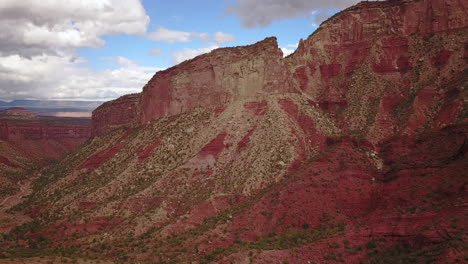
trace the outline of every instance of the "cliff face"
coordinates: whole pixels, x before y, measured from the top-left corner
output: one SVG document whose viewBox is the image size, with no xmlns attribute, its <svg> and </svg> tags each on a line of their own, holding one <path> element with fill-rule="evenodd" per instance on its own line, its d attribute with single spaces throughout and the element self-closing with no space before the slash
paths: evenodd
<svg viewBox="0 0 468 264">
<path fill-rule="evenodd" d="M 464 177 L 468 168 L 467 143 L 468 27 L 466 1 L 415 0 L 411 1 L 364 2 L 348 9 L 325 22 L 315 34 L 302 41 L 294 54 L 283 59 L 274 39 L 267 39 L 251 46 L 219 49 L 156 74 L 141 94 L 123 97 L 103 105 L 93 113 L 93 130 L 96 137 L 80 148 L 79 152 L 47 170 L 27 203 L 24 212 L 38 219 L 41 226 L 32 231 L 22 229 L 5 242 L 5 253 L 12 255 L 19 250 L 14 240 L 33 241 L 41 236 L 46 253 L 66 247 L 101 256 L 116 256 L 122 261 L 225 263 L 316 263 L 335 262 L 358 263 L 442 263 L 461 262 L 466 238 L 466 181 Z M 99 253 L 84 248 L 102 248 Z"/>
<path fill-rule="evenodd" d="M 139 122 L 140 118 L 140 94 L 134 94 L 130 95 L 123 96 L 117 99 L 103 104 L 93 111 L 92 118 L 92 136 L 102 135 L 114 129 L 124 126 L 130 126 L 135 125 Z"/>
<path fill-rule="evenodd" d="M 269 94 L 288 92 L 292 91 L 290 83 L 289 72 L 285 66 L 281 51 L 277 45 L 276 38 L 268 38 L 250 46 L 218 49 L 185 62 L 164 71 L 158 72 L 144 88 L 142 95 L 142 123 L 152 120 L 156 120 L 164 116 L 180 114 L 196 107 L 214 107 L 243 98 Z"/>
<path fill-rule="evenodd" d="M 246 98 L 269 94 L 302 93 L 314 105 L 333 116 L 347 132 L 363 135 L 374 144 L 378 144 L 396 134 L 415 134 L 422 129 L 449 124 L 461 116 L 463 107 L 462 100 L 455 98 L 450 94 L 463 92 L 459 85 L 451 85 L 450 89 L 442 88 L 451 83 L 463 83 L 461 69 L 466 64 L 468 53 L 468 43 L 465 35 L 467 20 L 466 15 L 467 5 L 465 1 L 453 0 L 409 1 L 399 0 L 383 2 L 363 2 L 346 10 L 323 23 L 318 30 L 307 39 L 300 41 L 297 51 L 284 60 L 274 37 L 249 46 L 218 49 L 157 73 L 144 88 L 140 98 L 136 95 L 126 96 L 103 105 L 93 114 L 93 135 L 100 135 L 120 125 L 129 126 L 183 113 L 197 107 L 215 107 Z M 451 106 L 450 110 L 441 111 L 440 104 Z M 452 72 L 461 72 L 457 76 Z"/>
<path fill-rule="evenodd" d="M 425 127 L 438 127 L 444 122 L 450 125 L 462 111 L 462 101 L 450 95 L 461 93 L 464 88 L 458 84 L 446 87 L 448 82 L 457 82 L 466 72 L 467 40 L 466 33 L 468 5 L 466 1 L 452 0 L 423 0 L 414 1 L 362 2 L 331 18 L 306 40 L 300 42 L 298 49 L 288 60 L 293 72 L 295 87 L 303 92 L 324 111 L 336 116 L 342 123 L 342 127 L 350 131 L 361 133 L 374 143 L 378 143 L 397 133 L 414 134 Z M 451 116 L 446 120 L 437 119 L 442 113 L 441 104 L 451 105 Z"/>
</svg>

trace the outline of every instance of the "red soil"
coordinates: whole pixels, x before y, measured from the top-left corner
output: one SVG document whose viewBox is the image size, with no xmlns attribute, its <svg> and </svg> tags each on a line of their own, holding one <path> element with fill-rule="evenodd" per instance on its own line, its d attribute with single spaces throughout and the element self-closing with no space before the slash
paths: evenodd
<svg viewBox="0 0 468 264">
<path fill-rule="evenodd" d="M 256 128 L 255 125 L 253 128 L 249 129 L 249 130 L 245 136 L 239 141 L 237 148 L 237 152 L 240 152 L 247 148 L 248 144 L 249 144 L 251 135 L 252 135 Z"/>
<path fill-rule="evenodd" d="M 11 161 L 6 157 L 2 156 L 0 156 L 0 163 L 7 165 L 7 166 L 16 168 L 19 167 L 17 164 Z"/>
<path fill-rule="evenodd" d="M 224 141 L 227 135 L 225 132 L 220 134 L 209 142 L 209 143 L 202 148 L 199 154 L 202 158 L 205 157 L 212 155 L 216 160 L 226 146 L 224 143 Z"/>
<path fill-rule="evenodd" d="M 94 154 L 79 165 L 78 168 L 84 168 L 93 169 L 97 167 L 103 163 L 108 160 L 121 150 L 120 149 L 124 147 L 127 143 L 128 142 L 124 141 L 119 144 L 114 146 L 109 149 L 106 149 Z"/>
<path fill-rule="evenodd" d="M 143 161 L 147 159 L 152 153 L 160 144 L 161 142 L 158 140 L 157 139 L 154 143 L 144 148 L 140 153 L 138 157 L 139 162 L 140 161 Z"/>
<path fill-rule="evenodd" d="M 267 106 L 267 102 L 265 101 L 261 101 L 263 102 L 249 102 L 244 104 L 244 108 L 249 111 L 251 111 L 254 115 L 259 116 L 263 116 L 265 113 Z"/>
</svg>

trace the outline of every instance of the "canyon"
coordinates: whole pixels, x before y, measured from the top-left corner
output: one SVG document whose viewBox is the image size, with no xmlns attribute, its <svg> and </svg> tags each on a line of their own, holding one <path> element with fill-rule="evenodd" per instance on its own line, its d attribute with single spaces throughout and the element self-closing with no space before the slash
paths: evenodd
<svg viewBox="0 0 468 264">
<path fill-rule="evenodd" d="M 0 112 L 0 200 L 16 192 L 27 193 L 21 190 L 31 179 L 34 172 L 38 168 L 44 167 L 59 160 L 71 151 L 83 143 L 91 137 L 91 124 L 90 119 L 76 118 L 60 118 L 48 116 L 41 116 L 36 113 L 20 107 L 12 107 Z"/>
<path fill-rule="evenodd" d="M 38 124 L 1 123 L 1 139 L 22 142 L 29 140 L 82 140 L 81 145 L 75 148 L 58 163 L 43 170 L 33 184 L 33 191 L 22 202 L 8 208 L 10 214 L 22 214 L 30 219 L 17 226 L 0 222 L 4 235 L 0 240 L 2 258 L 56 255 L 67 257 L 85 257 L 124 262 L 167 263 L 455 263 L 466 261 L 466 178 L 467 164 L 468 4 L 461 0 L 395 0 L 391 1 L 362 2 L 331 17 L 306 39 L 300 41 L 296 52 L 284 58 L 274 37 L 246 46 L 217 49 L 155 74 L 139 94 L 131 94 L 103 104 L 93 111 L 91 128 L 62 126 L 45 127 Z M 2 162 L 8 167 L 16 160 Z"/>
<path fill-rule="evenodd" d="M 47 116 L 40 116 L 35 113 L 20 107 L 13 107 L 0 112 L 0 139 L 3 144 L 8 144 L 33 160 L 38 160 L 57 159 L 62 158 L 65 154 L 79 145 L 87 139 L 91 137 L 91 128 L 90 120 L 85 118 L 63 118 Z"/>
</svg>

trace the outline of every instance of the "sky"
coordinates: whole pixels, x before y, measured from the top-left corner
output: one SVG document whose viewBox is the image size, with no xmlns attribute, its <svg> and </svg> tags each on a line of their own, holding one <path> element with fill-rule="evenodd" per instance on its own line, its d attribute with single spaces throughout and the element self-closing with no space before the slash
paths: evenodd
<svg viewBox="0 0 468 264">
<path fill-rule="evenodd" d="M 19 99 L 64 100 L 110 100 L 125 94 L 141 92 L 142 88 L 156 72 L 217 48 L 252 44 L 267 37 L 276 36 L 285 56 L 294 51 L 300 39 L 309 37 L 322 21 L 338 11 L 359 2 L 354 0 L 162 0 L 0 0 L 0 100 L 7 101 Z"/>
</svg>

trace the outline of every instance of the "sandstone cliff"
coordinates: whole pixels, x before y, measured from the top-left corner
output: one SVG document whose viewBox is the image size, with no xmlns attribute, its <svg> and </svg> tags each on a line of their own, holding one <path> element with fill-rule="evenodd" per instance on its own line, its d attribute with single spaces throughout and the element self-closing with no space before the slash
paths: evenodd
<svg viewBox="0 0 468 264">
<path fill-rule="evenodd" d="M 156 120 L 164 116 L 180 114 L 196 107 L 212 107 L 222 105 L 243 98 L 269 94 L 291 92 L 289 73 L 284 63 L 282 53 L 278 46 L 275 38 L 268 38 L 253 45 L 240 47 L 218 49 L 185 62 L 164 71 L 158 72 L 143 89 L 142 98 L 142 123 L 152 120 Z"/>
<path fill-rule="evenodd" d="M 362 2 L 331 18 L 320 26 L 308 39 L 300 41 L 297 51 L 287 59 L 292 69 L 295 87 L 302 91 L 323 110 L 332 114 L 342 121 L 343 128 L 363 134 L 374 143 L 379 143 L 396 133 L 415 134 L 416 130 L 432 127 L 439 127 L 441 120 L 437 120 L 437 116 L 443 115 L 442 111 L 449 111 L 438 106 L 442 104 L 451 105 L 451 117 L 444 122 L 449 125 L 462 114 L 463 104 L 461 98 L 455 98 L 450 94 L 463 92 L 463 86 L 459 84 L 448 87 L 447 82 L 454 82 L 466 73 L 466 53 L 467 41 L 466 34 L 468 5 L 466 1 L 452 0 L 432 0 L 410 1 L 399 0 L 383 2 Z"/>
<path fill-rule="evenodd" d="M 453 84 L 449 89 L 441 89 L 449 83 L 459 83 L 468 54 L 465 32 L 467 23 L 465 15 L 467 8 L 465 1 L 409 1 L 400 0 L 384 2 L 362 2 L 331 18 L 320 26 L 308 39 L 300 41 L 297 51 L 284 60 L 274 37 L 249 46 L 218 49 L 156 74 L 143 89 L 140 99 L 135 95 L 120 98 L 96 110 L 93 119 L 93 130 L 96 135 L 122 124 L 128 126 L 186 112 L 196 107 L 213 107 L 227 104 L 237 100 L 269 94 L 302 93 L 313 104 L 332 115 L 346 131 L 364 135 L 374 144 L 379 144 L 396 133 L 413 134 L 422 129 L 451 123 L 462 114 L 463 100 L 451 97 L 451 93 L 462 93 L 462 87 Z M 450 105 L 451 109 L 441 112 L 440 104 Z M 452 72 L 461 72 L 457 76 Z"/>
<path fill-rule="evenodd" d="M 117 99 L 103 104 L 93 111 L 92 120 L 92 135 L 102 135 L 111 130 L 117 128 L 124 126 L 132 126 L 138 124 L 140 117 L 140 94 L 134 94 L 130 95 L 123 96 Z"/>
</svg>

